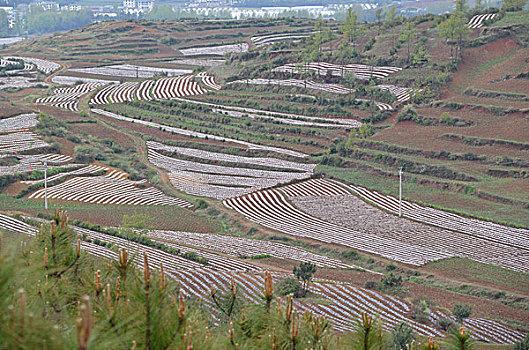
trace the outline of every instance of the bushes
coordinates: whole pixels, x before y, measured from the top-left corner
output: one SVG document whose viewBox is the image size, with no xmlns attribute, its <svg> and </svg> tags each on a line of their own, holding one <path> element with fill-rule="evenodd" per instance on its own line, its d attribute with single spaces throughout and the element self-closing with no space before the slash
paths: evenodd
<svg viewBox="0 0 529 350">
<path fill-rule="evenodd" d="M 355 250 L 353 249 L 348 249 L 350 250 L 342 251 L 340 254 L 341 257 L 347 260 L 353 261 L 360 260 L 361 258 L 360 254 Z"/>
<path fill-rule="evenodd" d="M 38 116 L 39 122 L 34 129 L 41 135 L 48 136 L 65 137 L 67 133 L 67 128 L 68 128 L 66 123 L 51 116 L 45 114 L 40 112 L 39 118 Z"/>
<path fill-rule="evenodd" d="M 419 299 L 421 300 L 415 300 L 412 305 L 412 318 L 416 320 L 416 321 L 424 324 L 428 324 L 430 321 L 429 322 L 430 312 L 430 306 L 428 301 L 424 299 Z"/>
<path fill-rule="evenodd" d="M 472 313 L 472 307 L 468 304 L 462 303 L 459 303 L 455 304 L 452 312 L 456 319 L 457 321 L 461 323 L 464 319 L 469 318 Z"/>
<path fill-rule="evenodd" d="M 292 294 L 297 298 L 303 297 L 303 292 L 302 288 L 300 284 L 296 278 L 291 276 L 292 277 L 287 277 L 283 278 L 277 283 L 275 287 L 277 294 L 284 296 Z"/>
<path fill-rule="evenodd" d="M 398 113 L 397 120 L 400 121 L 414 120 L 417 116 L 418 115 L 414 108 L 410 105 L 407 105 Z"/>
<path fill-rule="evenodd" d="M 96 160 L 102 160 L 104 159 L 104 155 L 100 152 L 100 150 L 94 147 L 90 146 L 76 146 L 74 149 L 74 160 L 75 162 L 84 163 L 91 163 L 95 161 Z"/>
</svg>

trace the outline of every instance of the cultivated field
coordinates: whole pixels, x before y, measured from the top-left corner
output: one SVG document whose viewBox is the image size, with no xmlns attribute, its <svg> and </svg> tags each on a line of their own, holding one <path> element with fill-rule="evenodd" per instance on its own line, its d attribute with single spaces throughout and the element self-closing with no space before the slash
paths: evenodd
<svg viewBox="0 0 529 350">
<path fill-rule="evenodd" d="M 74 201 L 98 204 L 142 205 L 175 205 L 187 208 L 193 208 L 192 204 L 182 199 L 170 197 L 165 195 L 159 190 L 153 187 L 145 187 L 145 180 L 141 181 L 133 181 L 125 179 L 128 175 L 123 172 L 114 170 L 102 176 L 90 177 L 76 177 L 54 186 L 47 189 L 47 195 L 49 199 L 56 199 L 70 201 Z M 43 199 L 46 191 L 42 189 L 30 194 L 28 198 L 37 199 Z"/>
<path fill-rule="evenodd" d="M 292 235 L 329 243 L 337 243 L 341 245 L 371 253 L 407 264 L 419 266 L 431 261 L 450 257 L 454 255 L 435 251 L 428 248 L 423 249 L 413 245 L 390 238 L 386 238 L 328 222 L 306 213 L 292 205 L 284 194 L 278 189 L 255 192 L 241 197 L 224 200 L 224 204 L 229 208 L 238 212 L 250 220 L 272 229 Z M 335 184 L 318 181 L 305 182 L 302 191 L 315 191 L 321 195 L 339 192 L 346 193 L 346 190 Z M 288 193 L 290 184 L 282 188 Z"/>
<path fill-rule="evenodd" d="M 190 194 L 218 199 L 224 199 L 242 195 L 279 184 L 310 177 L 316 164 L 303 164 L 285 161 L 273 158 L 256 158 L 237 156 L 227 154 L 168 146 L 154 142 L 148 142 L 149 154 L 149 161 L 153 164 L 170 172 L 169 177 L 172 185 L 176 188 Z M 210 164 L 210 161 L 234 164 L 229 166 Z M 184 160 L 177 157 L 189 157 L 195 160 Z M 159 153 L 160 151 L 172 154 L 169 156 Z M 278 169 L 282 171 L 266 170 L 271 168 Z M 247 165 L 255 165 L 256 167 L 248 168 Z"/>
<path fill-rule="evenodd" d="M 352 331 L 363 312 L 378 317 L 387 333 L 404 321 L 419 335 L 439 340 L 447 335 L 444 325 L 449 322 L 466 327 L 474 339 L 495 344 L 512 344 L 523 339 L 528 329 L 529 293 L 524 289 L 529 271 L 529 203 L 527 195 L 529 176 L 527 105 L 529 101 L 527 11 L 470 10 L 454 23 L 446 22 L 452 15 L 407 17 L 387 15 L 387 5 L 379 4 L 361 14 L 366 16 L 383 7 L 386 17 L 372 23 L 350 17 L 346 23 L 332 19 L 170 20 L 123 20 L 96 22 L 82 29 L 22 41 L 0 51 L 0 230 L 36 236 L 38 227 L 61 205 L 67 210 L 83 251 L 113 261 L 127 249 L 136 268 L 144 268 L 144 253 L 152 267 L 178 282 L 183 294 L 200 302 L 219 330 L 226 325 L 209 293 L 237 288 L 244 302 L 263 303 L 263 288 L 270 269 L 274 284 L 293 276 L 302 262 L 317 266 L 306 297 L 297 294 L 292 303 L 297 313 L 325 316 L 339 334 Z M 462 302 L 473 306 L 471 316 L 462 321 L 449 311 Z M 237 338 L 244 327 L 245 315 L 232 317 Z M 452 38 L 444 25 L 460 25 L 462 36 Z M 405 200 L 398 204 L 399 167 Z M 100 316 L 104 311 L 96 293 L 92 304 Z M 48 168 L 46 189 L 43 182 L 45 162 Z M 286 297 L 276 292 L 277 303 L 283 303 Z M 51 209 L 42 208 L 45 194 Z M 69 315 L 78 312 L 67 305 Z"/>
<path fill-rule="evenodd" d="M 134 263 L 142 267 L 142 254 L 147 254 L 151 268 L 160 269 L 162 265 L 165 272 L 180 283 L 180 287 L 186 295 L 193 295 L 204 301 L 206 305 L 212 305 L 207 296 L 212 287 L 218 290 L 226 290 L 234 281 L 238 291 L 250 302 L 260 303 L 262 299 L 264 279 L 262 274 L 224 270 L 218 265 L 211 268 L 187 259 L 123 239 L 80 228 L 73 228 L 84 237 L 80 248 L 90 253 L 106 259 L 117 260 L 117 254 L 115 250 L 91 243 L 95 239 L 113 243 L 116 247 L 123 248 L 130 252 L 136 252 Z M 333 328 L 339 331 L 352 331 L 353 327 L 349 320 L 359 318 L 362 312 L 376 312 L 381 319 L 384 329 L 388 330 L 402 322 L 409 323 L 418 334 L 429 336 L 442 336 L 443 332 L 433 327 L 416 322 L 408 317 L 412 306 L 395 297 L 346 284 L 336 283 L 314 282 L 310 284 L 310 291 L 332 303 L 326 304 L 294 300 L 293 306 L 300 313 L 311 313 L 327 317 L 333 324 Z M 486 341 L 492 341 L 508 344 L 522 339 L 524 335 L 497 322 L 485 319 L 471 318 L 464 321 L 471 333 L 473 338 Z M 7 216 L 0 215 L 0 228 L 29 235 L 35 235 L 37 230 L 31 226 Z M 443 312 L 435 310 L 429 315 L 434 322 L 442 318 L 452 318 Z"/>
<path fill-rule="evenodd" d="M 82 68 L 71 69 L 68 71 L 74 72 L 98 75 L 117 77 L 136 78 L 152 78 L 158 75 L 165 75 L 171 77 L 189 74 L 192 73 L 192 70 L 180 69 L 174 69 L 151 67 L 134 65 L 126 64 L 121 65 L 115 65 L 98 67 Z"/>
<path fill-rule="evenodd" d="M 480 262 L 498 265 L 515 270 L 528 272 L 529 258 L 529 248 L 522 240 L 527 234 L 526 230 L 516 229 L 472 219 L 467 219 L 457 215 L 421 206 L 404 201 L 403 219 L 398 218 L 398 200 L 390 196 L 378 194 L 356 186 L 348 187 L 363 199 L 380 206 L 384 211 L 378 209 L 347 192 L 331 193 L 317 190 L 331 183 L 326 181 L 311 180 L 303 183 L 284 187 L 283 191 L 297 208 L 308 214 L 337 225 L 354 228 L 358 231 L 404 242 L 414 246 L 436 251 L 442 254 L 472 259 Z M 419 224 L 415 221 L 423 222 L 430 225 Z M 439 214 L 438 221 L 432 219 Z M 441 227 L 439 229 L 428 225 Z"/>
</svg>

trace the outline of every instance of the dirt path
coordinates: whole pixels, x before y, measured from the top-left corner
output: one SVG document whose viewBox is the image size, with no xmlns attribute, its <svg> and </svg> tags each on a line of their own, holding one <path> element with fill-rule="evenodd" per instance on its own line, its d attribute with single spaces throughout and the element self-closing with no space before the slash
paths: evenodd
<svg viewBox="0 0 529 350">
<path fill-rule="evenodd" d="M 53 84 L 52 79 L 57 75 L 58 75 L 68 69 L 71 66 L 67 63 L 62 63 L 64 62 L 59 63 L 57 62 L 53 62 L 61 65 L 61 68 L 58 70 L 54 72 L 45 78 L 44 81 L 45 82 L 49 84 Z"/>
</svg>

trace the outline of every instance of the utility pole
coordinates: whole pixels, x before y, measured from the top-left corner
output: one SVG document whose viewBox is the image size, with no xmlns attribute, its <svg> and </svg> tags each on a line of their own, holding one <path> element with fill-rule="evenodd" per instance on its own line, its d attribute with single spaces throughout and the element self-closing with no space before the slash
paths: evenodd
<svg viewBox="0 0 529 350">
<path fill-rule="evenodd" d="M 401 166 L 399 169 L 399 217 L 402 217 L 402 175 L 403 169 Z"/>
<path fill-rule="evenodd" d="M 47 211 L 48 207 L 47 188 L 47 161 L 44 161 L 44 183 L 45 201 L 45 208 Z"/>
</svg>

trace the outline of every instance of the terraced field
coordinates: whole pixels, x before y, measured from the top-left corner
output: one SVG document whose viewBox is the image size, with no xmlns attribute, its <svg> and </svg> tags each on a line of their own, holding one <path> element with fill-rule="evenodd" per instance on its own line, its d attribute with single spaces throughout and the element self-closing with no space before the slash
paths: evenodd
<svg viewBox="0 0 529 350">
<path fill-rule="evenodd" d="M 245 42 L 240 44 L 234 44 L 213 46 L 188 48 L 184 49 L 180 49 L 180 52 L 185 56 L 223 56 L 228 53 L 239 53 L 248 51 L 249 46 Z"/>
<path fill-rule="evenodd" d="M 38 115 L 34 113 L 30 113 L 28 114 L 24 114 L 8 118 L 0 119 L 0 133 L 12 133 L 16 132 L 25 131 L 37 125 L 38 121 Z"/>
<path fill-rule="evenodd" d="M 185 200 L 179 198 L 169 197 L 156 188 L 146 186 L 146 180 L 138 181 L 126 180 L 127 174 L 121 171 L 112 170 L 107 175 L 92 177 L 75 177 L 59 184 L 48 188 L 47 195 L 49 199 L 84 202 L 88 203 L 101 204 L 140 205 L 175 205 L 187 208 L 193 208 L 193 205 Z M 30 194 L 28 198 L 37 199 L 43 199 L 46 191 L 42 189 Z"/>
<path fill-rule="evenodd" d="M 467 219 L 460 216 L 421 206 L 404 201 L 405 212 L 404 217 L 412 220 L 398 218 L 398 200 L 390 196 L 378 194 L 356 186 L 347 186 L 352 192 L 342 191 L 328 192 L 323 188 L 331 183 L 325 180 L 310 180 L 296 185 L 285 186 L 281 189 L 296 208 L 309 215 L 346 228 L 354 228 L 358 231 L 400 241 L 414 246 L 436 251 L 441 254 L 468 258 L 485 263 L 498 265 L 515 270 L 528 272 L 529 260 L 529 246 L 523 242 L 527 234 L 526 230 L 516 229 L 472 219 Z M 385 210 L 380 210 L 352 195 L 351 192 Z M 438 221 L 433 220 L 435 212 L 439 217 Z"/>
<path fill-rule="evenodd" d="M 213 269 L 198 263 L 155 249 L 111 236 L 84 229 L 74 228 L 78 233 L 84 236 L 85 241 L 96 239 L 111 243 L 130 252 L 136 252 L 134 263 L 141 267 L 143 263 L 142 255 L 147 254 L 153 269 L 160 269 L 163 264 L 164 272 L 179 282 L 185 295 L 193 295 L 204 301 L 206 305 L 212 305 L 207 296 L 212 287 L 218 290 L 225 290 L 234 282 L 239 293 L 252 302 L 261 303 L 264 283 L 263 275 L 259 274 L 229 270 L 223 270 L 220 265 L 214 266 L 220 270 Z M 395 297 L 341 283 L 314 282 L 310 284 L 310 291 L 331 303 L 323 304 L 294 300 L 294 308 L 301 313 L 311 313 L 327 317 L 333 324 L 333 328 L 339 331 L 353 331 L 352 319 L 358 319 L 362 312 L 375 313 L 380 317 L 384 329 L 388 330 L 402 322 L 410 324 L 418 334 L 429 336 L 442 336 L 443 332 L 434 327 L 418 323 L 409 317 L 411 306 L 405 302 Z M 523 334 L 492 320 L 470 318 L 464 321 L 471 333 L 473 338 L 488 341 L 494 341 L 506 344 L 510 344 L 523 338 Z M 36 235 L 36 229 L 20 221 L 0 214 L 0 228 L 15 232 L 32 235 Z M 89 242 L 81 241 L 81 248 L 89 253 L 108 259 L 117 260 L 117 254 L 114 250 Z M 441 318 L 452 317 L 439 311 L 433 311 L 430 316 L 434 322 Z"/>
<path fill-rule="evenodd" d="M 379 67 L 355 64 L 350 64 L 340 65 L 323 62 L 314 62 L 306 64 L 292 63 L 283 65 L 275 68 L 272 70 L 275 72 L 294 74 L 299 74 L 310 71 L 313 71 L 320 75 L 325 75 L 330 74 L 334 76 L 343 76 L 347 73 L 353 74 L 356 78 L 369 80 L 373 77 L 380 78 L 384 78 L 402 70 L 402 68 L 396 67 Z"/>
<path fill-rule="evenodd" d="M 527 154 L 527 45 L 526 16 L 505 12 L 470 15 L 460 59 L 450 55 L 452 41 L 440 36 L 439 24 L 448 17 L 422 16 L 413 23 L 406 17 L 374 23 L 357 21 L 354 30 L 336 20 L 285 19 L 269 20 L 107 21 L 84 29 L 23 42 L 1 50 L 0 119 L 0 175 L 2 212 L 27 214 L 22 219 L 37 226 L 34 216 L 51 213 L 41 207 L 45 192 L 52 205 L 66 205 L 75 218 L 98 226 L 72 227 L 82 240 L 83 251 L 114 261 L 122 248 L 132 253 L 136 267 L 143 267 L 145 254 L 155 269 L 162 269 L 180 284 L 184 294 L 201 300 L 216 322 L 220 321 L 209 295 L 211 289 L 226 290 L 234 283 L 246 301 L 262 303 L 265 270 L 271 268 L 276 283 L 299 263 L 314 262 L 322 279 L 309 282 L 310 299 L 296 298 L 293 302 L 297 312 L 325 316 L 338 332 L 350 332 L 363 312 L 379 317 L 386 332 L 405 321 L 417 334 L 442 338 L 441 319 L 456 320 L 448 310 L 460 302 L 472 304 L 475 314 L 461 322 L 476 340 L 510 345 L 524 338 L 528 294 L 521 288 L 501 287 L 507 276 L 523 281 L 529 272 L 529 249 L 527 224 L 529 165 Z M 37 228 L 0 212 L 0 229 L 35 236 Z M 473 278 L 446 271 L 435 270 L 436 262 L 449 266 L 482 268 Z M 411 200 L 397 201 L 398 167 L 404 167 L 403 190 Z M 386 277 L 402 277 L 402 292 L 385 287 Z M 418 323 L 418 305 L 428 303 L 429 322 Z M 44 190 L 41 170 L 54 169 Z M 488 279 L 492 268 L 500 276 L 493 284 Z M 121 222 L 133 236 L 122 235 Z"/>
<path fill-rule="evenodd" d="M 299 209 L 290 203 L 282 192 L 298 191 L 297 185 L 288 185 L 280 189 L 263 190 L 239 197 L 224 200 L 225 205 L 243 215 L 248 219 L 271 229 L 286 233 L 290 235 L 313 239 L 327 243 L 338 243 L 344 246 L 360 250 L 411 265 L 419 266 L 430 261 L 447 258 L 454 255 L 436 251 L 432 249 L 419 247 L 393 238 L 387 238 L 360 231 L 355 228 L 346 227 L 322 220 Z M 319 180 L 312 180 L 307 188 L 302 188 L 301 191 L 313 190 L 312 182 L 320 194 L 348 193 L 345 189 L 337 185 Z"/>
<path fill-rule="evenodd" d="M 74 72 L 107 76 L 133 78 L 152 78 L 157 75 L 164 75 L 171 77 L 183 75 L 192 73 L 192 70 L 184 69 L 175 69 L 151 67 L 126 64 L 121 65 L 116 65 L 97 67 L 81 68 L 71 69 L 68 71 Z"/>
<path fill-rule="evenodd" d="M 190 194 L 218 199 L 223 199 L 238 196 L 264 188 L 270 187 L 297 179 L 309 178 L 316 164 L 304 164 L 291 162 L 273 158 L 257 158 L 237 156 L 226 154 L 179 147 L 173 147 L 154 142 L 148 142 L 149 154 L 149 161 L 158 167 L 168 170 L 172 185 L 176 188 Z M 208 164 L 212 161 L 234 164 L 229 166 Z M 263 169 L 246 168 L 245 164 L 255 165 Z M 197 160 L 188 160 L 180 159 L 178 157 L 191 157 Z M 165 153 L 169 152 L 174 156 L 169 156 L 159 153 L 161 151 Z M 267 170 L 275 168 L 282 171 Z"/>
<path fill-rule="evenodd" d="M 90 83 L 83 83 L 70 88 L 58 88 L 54 90 L 54 95 L 42 98 L 36 99 L 35 104 L 49 104 L 53 106 L 72 111 L 76 112 L 79 111 L 78 105 L 81 98 L 86 95 L 106 85 L 105 83 L 101 82 L 94 82 Z"/>
<path fill-rule="evenodd" d="M 488 14 L 481 14 L 473 16 L 468 23 L 468 27 L 472 29 L 477 29 L 482 27 L 485 21 L 493 20 L 495 16 L 496 18 L 497 13 L 490 13 Z"/>
<path fill-rule="evenodd" d="M 294 247 L 279 243 L 239 237 L 209 234 L 192 233 L 188 232 L 166 231 L 157 230 L 146 233 L 149 237 L 162 240 L 166 242 L 174 242 L 207 249 L 238 257 L 240 258 L 269 255 L 276 258 L 285 259 L 303 262 L 311 262 L 321 267 L 336 268 L 354 268 L 357 266 L 344 263 L 339 260 L 316 254 Z"/>
<path fill-rule="evenodd" d="M 36 58 L 28 57 L 22 57 L 8 56 L 3 58 L 10 61 L 15 59 L 24 61 L 24 63 L 28 65 L 23 69 L 29 70 L 33 69 L 33 66 L 39 71 L 45 74 L 50 74 L 57 70 L 61 68 L 60 64 L 50 61 Z"/>
<path fill-rule="evenodd" d="M 100 90 L 94 95 L 90 101 L 91 104 L 99 104 L 120 103 L 128 101 L 132 102 L 136 100 L 168 99 L 178 97 L 203 94 L 208 90 L 201 88 L 199 84 L 193 81 L 193 76 L 183 76 L 174 78 L 163 78 L 156 80 L 146 80 L 140 83 L 136 82 L 126 82 L 122 84 L 108 86 Z"/>
<path fill-rule="evenodd" d="M 210 139 L 236 143 L 245 146 L 251 149 L 257 149 L 284 154 L 291 156 L 302 158 L 308 157 L 308 155 L 295 151 L 273 147 L 255 144 L 244 141 L 223 137 L 211 134 L 206 134 L 168 126 L 152 122 L 130 118 L 106 111 L 98 109 L 92 109 L 92 112 L 114 119 L 137 123 L 155 128 L 167 132 L 205 139 Z"/>
</svg>

